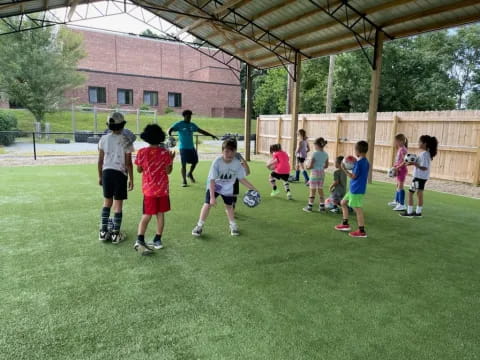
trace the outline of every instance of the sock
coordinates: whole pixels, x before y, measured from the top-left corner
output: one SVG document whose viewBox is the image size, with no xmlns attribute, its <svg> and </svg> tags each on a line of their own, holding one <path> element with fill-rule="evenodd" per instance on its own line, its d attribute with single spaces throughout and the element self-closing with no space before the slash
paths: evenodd
<svg viewBox="0 0 480 360">
<path fill-rule="evenodd" d="M 199 220 L 197 224 L 199 227 L 204 227 L 202 226 L 206 223 L 204 221 L 200 220 Z"/>
<path fill-rule="evenodd" d="M 119 212 L 114 214 L 113 222 L 114 226 L 114 230 L 115 232 L 119 232 L 120 230 L 122 219 L 122 212 Z"/>
<path fill-rule="evenodd" d="M 232 227 L 236 227 L 237 225 L 235 221 L 229 221 L 229 225 Z"/>
<path fill-rule="evenodd" d="M 417 214 L 421 214 L 422 212 L 423 206 L 417 206 L 416 211 Z"/>
<path fill-rule="evenodd" d="M 359 226 L 359 229 L 361 233 L 365 233 L 365 227 L 363 226 Z"/>
<path fill-rule="evenodd" d="M 399 191 L 399 201 L 400 199 L 399 203 L 402 205 L 406 204 L 405 203 L 405 189 L 404 191 L 403 189 Z"/>
<path fill-rule="evenodd" d="M 295 181 L 299 181 L 300 171 L 301 170 L 296 170 L 295 175 Z"/>
<path fill-rule="evenodd" d="M 408 205 L 407 208 L 407 212 L 408 214 L 412 214 L 413 212 L 413 206 Z"/>
<path fill-rule="evenodd" d="M 322 202 L 319 204 L 320 208 L 325 208 L 325 204 Z"/>
<path fill-rule="evenodd" d="M 309 199 L 308 206 L 311 207 L 313 206 L 313 203 L 315 198 L 313 197 L 309 197 Z"/>
<path fill-rule="evenodd" d="M 348 219 L 343 219 L 342 224 L 343 225 L 348 225 Z"/>
<path fill-rule="evenodd" d="M 138 235 L 137 237 L 138 241 L 143 243 L 144 241 L 144 235 Z"/>
<path fill-rule="evenodd" d="M 395 201 L 396 203 L 400 203 L 400 192 L 397 190 L 395 194 Z"/>
<path fill-rule="evenodd" d="M 163 234 L 156 234 L 153 240 L 153 242 L 161 241 L 162 235 Z"/>
<path fill-rule="evenodd" d="M 303 170 L 303 173 L 302 171 L 305 181 L 309 181 L 309 177 L 307 171 L 305 170 Z"/>
<path fill-rule="evenodd" d="M 284 182 L 284 187 L 286 191 L 286 192 L 290 192 L 289 183 L 288 182 Z"/>
<path fill-rule="evenodd" d="M 101 213 L 101 231 L 105 231 L 106 232 L 108 228 L 108 221 L 110 214 L 110 208 L 106 207 L 103 207 Z"/>
<path fill-rule="evenodd" d="M 277 190 L 276 181 L 275 179 L 271 179 L 270 182 L 274 191 L 275 191 Z"/>
</svg>

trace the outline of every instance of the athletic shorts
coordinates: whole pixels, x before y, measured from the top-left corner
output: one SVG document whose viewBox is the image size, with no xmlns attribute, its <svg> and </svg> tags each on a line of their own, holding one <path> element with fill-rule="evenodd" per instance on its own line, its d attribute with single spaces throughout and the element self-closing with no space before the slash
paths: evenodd
<svg viewBox="0 0 480 360">
<path fill-rule="evenodd" d="M 330 197 L 329 197 L 334 204 L 338 205 L 341 201 L 344 198 L 345 194 L 343 194 L 333 191 L 330 195 Z"/>
<path fill-rule="evenodd" d="M 350 192 L 348 192 L 343 199 L 344 200 L 345 200 L 348 202 L 348 206 L 354 208 L 362 208 L 363 206 L 363 204 L 364 194 L 353 194 Z"/>
<path fill-rule="evenodd" d="M 128 198 L 127 183 L 128 177 L 122 172 L 117 170 L 111 169 L 107 169 L 102 171 L 102 178 L 103 194 L 104 198 L 110 199 L 112 198 L 116 200 L 124 200 Z"/>
<path fill-rule="evenodd" d="M 409 190 L 412 194 L 413 193 L 417 191 L 422 191 L 425 189 L 425 185 L 427 181 L 426 179 L 413 178 L 412 183 L 410 186 Z"/>
<path fill-rule="evenodd" d="M 303 157 L 297 157 L 297 159 L 298 163 L 303 164 L 304 163 L 306 159 Z"/>
<path fill-rule="evenodd" d="M 272 172 L 271 175 L 271 177 L 276 178 L 274 179 L 282 180 L 286 182 L 290 181 L 289 180 L 290 174 L 279 174 L 275 172 Z"/>
<path fill-rule="evenodd" d="M 156 197 L 144 196 L 143 205 L 143 214 L 148 215 L 155 215 L 159 213 L 164 213 L 170 211 L 170 201 L 169 196 Z"/>
<path fill-rule="evenodd" d="M 197 164 L 199 160 L 198 159 L 198 154 L 196 150 L 194 149 L 180 149 L 180 151 L 181 161 L 182 165 L 189 164 Z"/>
<path fill-rule="evenodd" d="M 239 186 L 239 181 L 237 178 L 236 180 L 233 187 L 233 194 L 234 196 L 238 196 L 240 191 Z"/>
<path fill-rule="evenodd" d="M 404 167 L 402 167 L 397 170 L 397 174 L 396 177 L 398 181 L 404 182 L 407 176 L 408 172 L 408 170 L 406 166 Z"/>
<path fill-rule="evenodd" d="M 324 179 L 325 175 L 324 170 L 317 170 L 313 169 L 311 172 L 310 176 L 309 185 L 310 189 L 323 189 L 324 183 Z"/>
<path fill-rule="evenodd" d="M 230 196 L 222 195 L 216 192 L 215 193 L 215 198 L 218 198 L 216 197 L 221 196 L 223 200 L 225 205 L 231 206 L 235 202 L 235 198 L 234 196 Z M 206 191 L 205 202 L 206 204 L 210 204 L 211 197 L 210 196 L 210 190 L 208 190 Z"/>
</svg>

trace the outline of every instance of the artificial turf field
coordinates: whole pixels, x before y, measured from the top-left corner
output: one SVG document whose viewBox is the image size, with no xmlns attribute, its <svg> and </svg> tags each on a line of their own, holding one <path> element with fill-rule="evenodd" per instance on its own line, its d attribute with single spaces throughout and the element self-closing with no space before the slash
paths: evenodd
<svg viewBox="0 0 480 360">
<path fill-rule="evenodd" d="M 240 238 L 230 238 L 226 217 L 220 205 L 213 211 L 204 229 L 205 236 L 200 240 L 191 236 L 204 196 L 204 181 L 210 163 L 200 163 L 197 173 L 199 184 L 186 188 L 180 188 L 178 165 L 171 179 L 172 212 L 168 214 L 164 242 L 166 248 L 149 257 L 139 257 L 132 248 L 141 211 L 141 178 L 125 204 L 123 228 L 130 238 L 120 245 L 102 244 L 96 239 L 102 199 L 101 189 L 97 184 L 96 165 L 0 168 L 0 275 L 0 359 L 415 359 L 479 359 L 480 352 L 480 201 L 427 191 L 424 219 L 402 219 L 385 205 L 393 195 L 393 184 L 376 183 L 369 187 L 365 203 L 368 239 L 353 239 L 332 229 L 341 215 L 302 212 L 309 190 L 302 184 L 293 185 L 294 201 L 269 197 L 268 172 L 263 163 L 252 164 L 251 180 L 264 194 L 262 204 L 254 209 L 239 205 Z M 148 238 L 154 233 L 151 222 Z"/>
</svg>

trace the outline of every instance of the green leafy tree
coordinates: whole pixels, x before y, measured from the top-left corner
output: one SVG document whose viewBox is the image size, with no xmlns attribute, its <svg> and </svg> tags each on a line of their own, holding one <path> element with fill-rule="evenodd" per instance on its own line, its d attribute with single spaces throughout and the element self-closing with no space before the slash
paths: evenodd
<svg viewBox="0 0 480 360">
<path fill-rule="evenodd" d="M 66 101 L 65 92 L 81 85 L 86 79 L 76 70 L 78 62 L 85 55 L 82 45 L 82 36 L 64 27 L 56 28 L 49 27 L 30 31 L 21 32 L 0 37 L 0 87 L 8 96 L 14 102 L 29 110 L 38 122 L 43 122 L 46 113 L 56 110 Z"/>
</svg>

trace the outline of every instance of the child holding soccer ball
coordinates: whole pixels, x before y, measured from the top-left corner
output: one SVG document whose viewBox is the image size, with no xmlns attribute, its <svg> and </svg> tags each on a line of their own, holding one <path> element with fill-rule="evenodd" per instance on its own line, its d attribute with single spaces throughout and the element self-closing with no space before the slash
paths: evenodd
<svg viewBox="0 0 480 360">
<path fill-rule="evenodd" d="M 332 205 L 331 212 L 334 213 L 339 213 L 340 211 L 339 207 L 341 201 L 345 195 L 346 191 L 347 183 L 347 178 L 345 172 L 341 169 L 341 165 L 344 158 L 343 156 L 338 156 L 335 162 L 335 166 L 336 170 L 334 171 L 333 176 L 334 182 L 330 186 L 329 190 L 330 192 L 330 196 L 328 200 Z"/>
<path fill-rule="evenodd" d="M 289 178 L 290 168 L 289 157 L 287 153 L 283 151 L 280 144 L 274 144 L 270 146 L 270 151 L 272 158 L 267 164 L 268 169 L 272 170 L 269 180 L 272 186 L 271 196 L 277 196 L 280 192 L 277 187 L 276 180 L 282 180 L 288 199 L 291 201 L 292 197 L 289 185 Z"/>
<path fill-rule="evenodd" d="M 168 176 L 172 171 L 173 166 L 172 163 L 175 156 L 175 152 L 169 152 L 163 145 L 165 138 L 165 132 L 157 124 L 151 124 L 146 126 L 140 137 L 150 145 L 139 150 L 135 160 L 137 167 L 137 171 L 142 174 L 142 189 L 144 197 L 143 202 L 143 214 L 138 227 L 137 238 L 134 248 L 143 255 L 147 254 L 152 250 L 145 244 L 145 233 L 152 216 L 156 217 L 157 221 L 156 234 L 153 240 L 153 247 L 158 250 L 163 248 L 162 240 L 162 236 L 164 228 L 164 214 L 170 210 L 169 187 L 169 180 Z"/>
<path fill-rule="evenodd" d="M 235 156 L 237 149 L 237 142 L 231 139 L 223 141 L 222 148 L 222 155 L 213 161 L 209 173 L 205 201 L 200 213 L 199 221 L 192 231 L 192 235 L 197 237 L 201 236 L 205 222 L 209 214 L 211 207 L 216 206 L 216 197 L 221 196 L 225 205 L 226 214 L 229 222 L 231 236 L 238 236 L 240 233 L 234 217 L 234 211 L 233 207 L 234 199 L 234 184 L 236 179 L 250 190 L 256 190 L 254 186 L 245 178 L 245 170 L 240 162 Z"/>
<path fill-rule="evenodd" d="M 405 195 L 404 184 L 406 177 L 408 173 L 408 169 L 405 163 L 404 159 L 407 154 L 408 140 L 404 134 L 397 134 L 395 137 L 395 143 L 397 150 L 396 159 L 393 168 L 396 175 L 396 181 L 397 183 L 395 196 L 395 200 L 387 204 L 390 206 L 392 206 L 394 211 L 402 211 L 406 210 L 405 201 Z"/>
<path fill-rule="evenodd" d="M 409 190 L 408 206 L 406 211 L 399 215 L 403 217 L 412 218 L 416 217 L 421 219 L 424 201 L 423 193 L 425 188 L 425 185 L 430 176 L 431 161 L 437 155 L 438 141 L 435 137 L 427 135 L 422 135 L 419 139 L 419 147 L 422 151 L 419 155 L 416 162 L 410 162 L 406 164 L 409 166 L 414 166 L 413 176 L 413 180 Z M 413 205 L 414 203 L 413 196 L 416 192 L 417 194 L 418 203 L 415 212 L 413 212 Z"/>
<path fill-rule="evenodd" d="M 355 146 L 355 150 L 358 160 L 356 161 L 352 171 L 347 170 L 344 163 L 342 163 L 342 169 L 351 180 L 350 183 L 350 191 L 345 196 L 341 202 L 343 217 L 343 222 L 335 227 L 335 229 L 341 231 L 350 233 L 349 236 L 359 238 L 366 238 L 367 234 L 365 230 L 365 222 L 363 210 L 363 199 L 366 192 L 367 183 L 370 165 L 366 157 L 368 149 L 368 143 L 365 141 L 358 141 Z M 349 213 L 348 206 L 352 207 L 356 214 L 359 229 L 353 232 L 349 232 L 351 229 L 348 221 Z"/>
<path fill-rule="evenodd" d="M 307 169 L 311 170 L 309 185 L 310 189 L 308 205 L 302 209 L 306 212 L 312 212 L 314 202 L 316 193 L 318 192 L 319 198 L 319 211 L 325 211 L 324 194 L 323 187 L 325 174 L 324 170 L 328 167 L 328 154 L 324 151 L 324 147 L 327 145 L 327 141 L 322 137 L 316 139 L 314 143 L 315 151 L 312 156 L 307 166 Z"/>
</svg>

